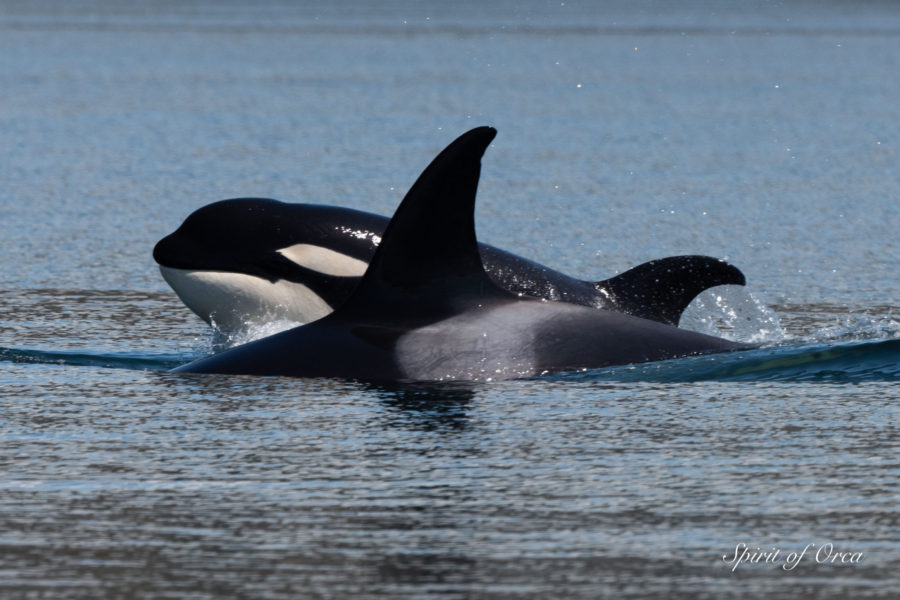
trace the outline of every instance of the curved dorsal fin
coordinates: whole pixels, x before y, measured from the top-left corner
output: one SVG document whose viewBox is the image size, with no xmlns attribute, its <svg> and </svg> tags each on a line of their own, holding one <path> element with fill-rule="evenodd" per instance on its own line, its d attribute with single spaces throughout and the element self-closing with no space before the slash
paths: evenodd
<svg viewBox="0 0 900 600">
<path fill-rule="evenodd" d="M 336 311 L 341 314 L 367 312 L 367 306 L 390 302 L 407 302 L 418 305 L 427 296 L 429 306 L 456 306 L 458 299 L 476 293 L 493 292 L 504 294 L 490 279 L 483 269 L 474 227 L 474 209 L 482 155 L 497 133 L 492 127 L 479 127 L 462 135 L 443 150 L 420 175 L 395 212 L 383 235 L 378 248 L 353 295 Z M 460 279 L 466 279 L 468 284 L 461 284 Z"/>
<path fill-rule="evenodd" d="M 608 297 L 621 310 L 629 314 L 677 326 L 683 311 L 697 295 L 708 288 L 724 284 L 745 285 L 746 281 L 742 272 L 736 267 L 720 259 L 699 255 L 687 255 L 662 258 L 639 265 L 617 276 L 594 284 L 598 291 Z"/>
</svg>

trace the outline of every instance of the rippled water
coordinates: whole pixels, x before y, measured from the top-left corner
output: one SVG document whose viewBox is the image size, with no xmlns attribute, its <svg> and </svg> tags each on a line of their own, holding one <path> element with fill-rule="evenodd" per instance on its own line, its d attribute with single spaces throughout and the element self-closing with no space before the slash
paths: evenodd
<svg viewBox="0 0 900 600">
<path fill-rule="evenodd" d="M 889 3 L 545 3 L 330 5 L 311 3 L 130 3 L 107 0 L 89 4 L 5 1 L 0 11 L 0 240 L 0 466 L 0 598 L 170 598 L 893 597 L 900 586 L 898 411 L 900 368 L 898 180 L 900 11 Z M 173 375 L 167 369 L 237 341 L 215 336 L 168 291 L 149 255 L 153 244 L 202 203 L 243 194 L 339 204 L 389 214 L 427 161 L 457 134 L 479 123 L 496 125 L 500 133 L 485 156 L 477 219 L 479 238 L 585 278 L 601 278 L 659 256 L 698 252 L 727 258 L 747 274 L 748 290 L 710 290 L 688 309 L 683 326 L 764 344 L 755 351 L 484 385 L 377 385 L 355 382 Z M 757 562 L 731 560 L 745 545 Z"/>
</svg>

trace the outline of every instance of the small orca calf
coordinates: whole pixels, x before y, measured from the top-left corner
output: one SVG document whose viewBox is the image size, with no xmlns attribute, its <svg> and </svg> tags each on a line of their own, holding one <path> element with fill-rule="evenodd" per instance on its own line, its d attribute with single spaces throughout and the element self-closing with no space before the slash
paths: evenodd
<svg viewBox="0 0 900 600">
<path fill-rule="evenodd" d="M 265 198 L 239 198 L 212 203 L 193 212 L 176 231 L 159 241 L 152 252 L 164 278 L 190 309 L 207 322 L 227 331 L 238 330 L 246 321 L 259 323 L 280 320 L 304 324 L 319 319 L 344 303 L 354 290 L 376 250 L 389 220 L 382 216 L 347 208 L 307 204 L 291 204 Z M 573 278 L 553 269 L 486 244 L 478 245 L 485 271 L 496 284 L 514 294 L 617 311 L 677 326 L 683 311 L 699 293 L 711 287 L 726 284 L 745 285 L 745 278 L 739 269 L 721 260 L 705 256 L 676 256 L 650 261 L 609 279 L 593 282 Z"/>
<path fill-rule="evenodd" d="M 439 380 L 482 381 L 539 375 L 666 359 L 682 356 L 744 349 L 748 346 L 612 310 L 591 308 L 567 302 L 546 302 L 512 292 L 498 285 L 485 271 L 475 234 L 474 209 L 482 155 L 497 132 L 491 127 L 480 127 L 465 133 L 443 150 L 421 174 L 394 214 L 362 278 L 349 297 L 335 311 L 318 320 L 176 368 L 180 372 L 351 378 L 378 381 Z"/>
</svg>

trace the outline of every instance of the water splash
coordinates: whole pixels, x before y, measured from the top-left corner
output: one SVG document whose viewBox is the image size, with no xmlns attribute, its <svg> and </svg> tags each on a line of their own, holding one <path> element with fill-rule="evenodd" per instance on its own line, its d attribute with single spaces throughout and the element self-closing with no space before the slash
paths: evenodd
<svg viewBox="0 0 900 600">
<path fill-rule="evenodd" d="M 304 323 L 288 319 L 278 318 L 243 321 L 237 329 L 220 326 L 213 318 L 211 323 L 213 332 L 211 344 L 213 352 L 219 352 L 266 337 L 304 324 Z"/>
<path fill-rule="evenodd" d="M 783 342 L 788 338 L 788 334 L 781 325 L 777 314 L 762 301 L 744 288 L 733 286 L 723 286 L 704 291 L 684 311 L 678 327 L 710 335 L 752 344 L 771 345 Z"/>
<path fill-rule="evenodd" d="M 900 339 L 900 322 L 888 317 L 874 317 L 867 315 L 846 315 L 838 324 L 815 331 L 808 336 L 811 341 L 824 343 L 829 342 L 840 342 L 888 339 Z"/>
</svg>

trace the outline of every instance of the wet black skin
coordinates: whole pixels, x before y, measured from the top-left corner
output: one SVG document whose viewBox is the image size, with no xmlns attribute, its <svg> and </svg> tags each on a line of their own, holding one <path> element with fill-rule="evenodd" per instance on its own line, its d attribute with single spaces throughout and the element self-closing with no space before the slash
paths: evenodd
<svg viewBox="0 0 900 600">
<path fill-rule="evenodd" d="M 301 243 L 318 245 L 366 262 L 370 261 L 389 222 L 387 217 L 348 208 L 309 204 L 293 204 L 265 198 L 238 198 L 212 203 L 193 212 L 177 230 L 157 243 L 152 256 L 160 265 L 188 270 L 227 271 L 256 276 L 273 282 L 282 279 L 307 285 L 334 309 L 343 304 L 357 286 L 360 277 L 338 277 L 305 268 L 280 255 L 277 250 Z M 538 263 L 480 242 L 478 246 L 485 270 L 495 283 L 514 294 L 617 311 L 677 326 L 683 311 L 698 294 L 711 287 L 728 284 L 745 285 L 745 277 L 738 268 L 720 259 L 699 255 L 675 256 L 649 261 L 612 278 L 599 281 L 580 280 Z"/>
<path fill-rule="evenodd" d="M 537 375 L 743 349 L 747 346 L 616 311 L 522 297 L 498 285 L 485 271 L 475 234 L 474 209 L 482 155 L 496 133 L 491 127 L 480 127 L 461 136 L 436 157 L 412 187 L 392 218 L 362 280 L 347 300 L 332 313 L 319 320 L 179 367 L 178 372 L 351 378 L 378 381 L 417 380 L 486 380 Z"/>
</svg>

